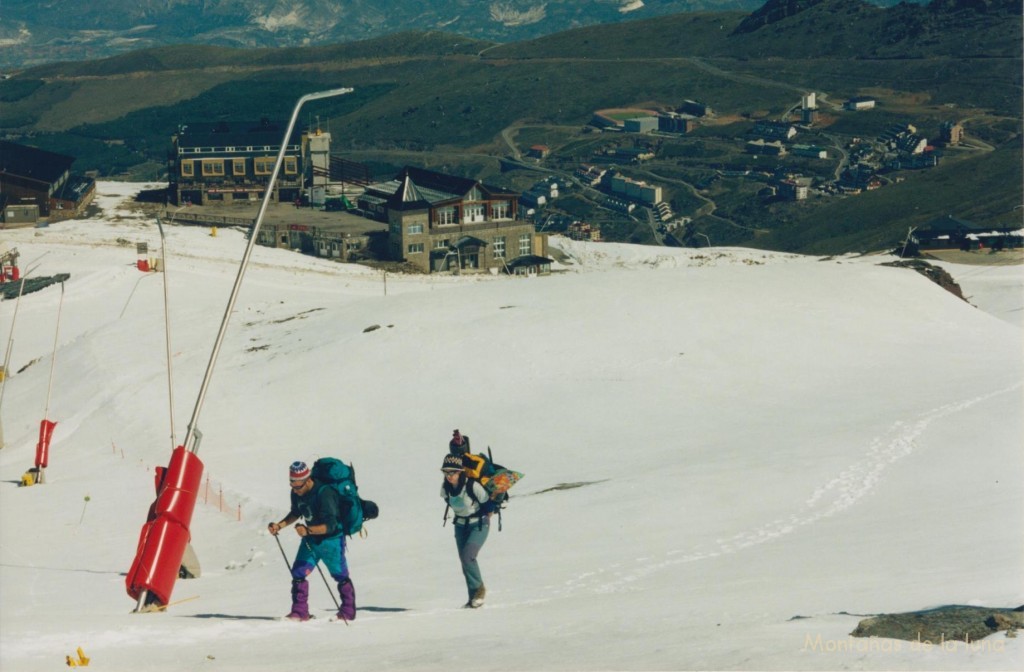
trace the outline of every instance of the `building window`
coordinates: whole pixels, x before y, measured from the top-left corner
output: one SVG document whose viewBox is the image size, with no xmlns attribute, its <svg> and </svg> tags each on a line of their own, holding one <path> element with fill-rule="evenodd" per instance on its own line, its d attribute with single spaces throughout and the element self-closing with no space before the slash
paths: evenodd
<svg viewBox="0 0 1024 672">
<path fill-rule="evenodd" d="M 481 204 L 472 204 L 465 206 L 464 211 L 465 215 L 464 218 L 464 222 L 469 223 L 485 222 L 484 211 L 484 206 Z"/>
<path fill-rule="evenodd" d="M 454 207 L 444 207 L 437 210 L 437 225 L 451 225 L 456 224 L 456 215 Z"/>
<path fill-rule="evenodd" d="M 186 160 L 181 162 L 181 176 L 192 177 L 194 176 L 194 162 L 190 160 Z"/>
<path fill-rule="evenodd" d="M 254 173 L 257 175 L 270 175 L 273 171 L 274 164 L 276 159 L 273 157 L 259 157 L 254 159 Z"/>
<path fill-rule="evenodd" d="M 493 240 L 493 259 L 505 259 L 505 237 L 495 237 Z"/>
<path fill-rule="evenodd" d="M 389 232 L 391 235 L 400 236 L 401 234 L 401 222 L 396 220 L 389 223 Z"/>
<path fill-rule="evenodd" d="M 246 172 L 245 163 L 245 159 L 232 159 L 232 171 L 233 175 L 238 176 L 243 176 Z"/>
<path fill-rule="evenodd" d="M 424 252 L 424 243 L 414 243 L 407 246 L 407 254 L 416 254 Z"/>
<path fill-rule="evenodd" d="M 519 235 L 519 256 L 531 254 L 531 235 L 527 233 Z"/>
<path fill-rule="evenodd" d="M 438 239 L 434 241 L 434 249 L 447 249 L 450 245 L 450 239 Z"/>
<path fill-rule="evenodd" d="M 297 174 L 297 158 L 293 156 L 289 156 L 284 158 L 284 172 L 287 174 Z"/>
<path fill-rule="evenodd" d="M 510 219 L 510 209 L 508 201 L 497 201 L 492 204 L 492 219 Z"/>
<path fill-rule="evenodd" d="M 423 224 L 419 223 L 409 225 L 407 231 L 408 235 L 414 235 L 423 233 Z"/>
<path fill-rule="evenodd" d="M 202 176 L 224 176 L 224 164 L 223 160 L 202 160 Z"/>
</svg>

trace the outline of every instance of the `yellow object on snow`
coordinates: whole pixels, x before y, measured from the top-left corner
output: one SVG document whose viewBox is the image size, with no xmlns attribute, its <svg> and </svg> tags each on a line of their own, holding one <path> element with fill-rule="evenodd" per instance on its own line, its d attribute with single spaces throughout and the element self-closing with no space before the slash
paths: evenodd
<svg viewBox="0 0 1024 672">
<path fill-rule="evenodd" d="M 77 647 L 77 652 L 78 658 L 77 660 L 70 656 L 66 656 L 66 662 L 68 667 L 81 667 L 88 666 L 90 659 L 84 656 L 84 653 L 81 647 Z"/>
</svg>

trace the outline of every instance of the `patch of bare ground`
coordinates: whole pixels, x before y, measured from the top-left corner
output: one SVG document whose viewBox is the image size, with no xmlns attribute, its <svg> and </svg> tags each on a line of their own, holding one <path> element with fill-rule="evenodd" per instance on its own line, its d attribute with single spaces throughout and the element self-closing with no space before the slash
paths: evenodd
<svg viewBox="0 0 1024 672">
<path fill-rule="evenodd" d="M 972 265 L 1017 265 L 1024 264 L 1024 248 L 997 251 L 991 250 L 974 250 L 970 251 L 952 250 L 929 250 L 921 254 L 924 259 L 932 259 L 952 263 Z"/>
</svg>

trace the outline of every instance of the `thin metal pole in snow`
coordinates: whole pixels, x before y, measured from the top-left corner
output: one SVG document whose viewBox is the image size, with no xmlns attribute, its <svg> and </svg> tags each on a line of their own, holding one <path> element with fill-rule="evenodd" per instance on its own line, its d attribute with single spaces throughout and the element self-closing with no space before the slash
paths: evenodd
<svg viewBox="0 0 1024 672">
<path fill-rule="evenodd" d="M 54 377 L 56 357 L 58 344 L 59 331 L 64 295 L 64 283 L 61 281 L 61 293 L 59 301 L 54 341 L 54 346 L 51 361 L 51 365 L 48 388 L 43 417 L 43 422 L 47 422 L 49 405 L 51 397 Z M 43 482 L 44 467 L 39 466 L 38 482 Z"/>
<path fill-rule="evenodd" d="M 198 452 L 198 441 L 194 441 L 198 418 L 207 393 L 211 377 L 244 276 L 248 262 L 257 239 L 259 230 L 273 194 L 273 189 L 283 164 L 285 154 L 301 108 L 307 102 L 314 100 L 346 94 L 352 92 L 353 88 L 340 88 L 304 95 L 298 100 L 283 138 L 273 171 L 267 184 L 265 194 L 254 223 L 228 302 L 201 386 L 193 412 L 187 427 L 187 433 L 183 444 L 191 453 Z"/>
<path fill-rule="evenodd" d="M 59 303 L 55 333 L 53 354 L 51 360 L 51 365 L 48 388 L 44 413 L 44 421 L 48 416 L 48 411 L 52 390 L 54 375 L 59 332 L 60 323 L 64 293 L 64 284 L 62 281 L 61 286 L 61 293 Z"/>
<path fill-rule="evenodd" d="M 14 301 L 14 313 L 10 320 L 10 331 L 7 335 L 7 348 L 3 356 L 3 380 L 0 380 L 0 408 L 3 408 L 3 392 L 7 387 L 7 379 L 10 378 L 10 354 L 14 347 L 14 323 L 17 322 L 17 309 L 22 303 L 22 296 L 25 292 L 25 281 L 32 275 L 32 271 L 39 267 L 38 261 L 50 253 L 47 250 L 34 259 L 36 264 L 27 270 L 22 278 L 22 284 L 17 289 L 17 297 Z M 0 448 L 4 448 L 3 437 L 3 419 L 0 417 Z"/>
<path fill-rule="evenodd" d="M 166 242 L 160 216 L 157 215 L 157 224 L 161 239 L 161 261 L 163 277 L 164 307 L 168 385 L 170 422 L 170 435 L 172 452 L 176 447 L 173 380 L 172 367 L 172 352 L 169 309 L 168 286 L 166 255 Z"/>
<path fill-rule="evenodd" d="M 12 321 L 3 364 L 4 377 L 0 384 L 0 407 L 2 407 L 3 393 L 6 385 L 6 381 L 10 374 L 9 366 L 10 362 L 10 357 L 13 345 L 13 333 L 21 298 L 25 284 L 25 279 L 23 276 L 13 312 Z"/>
</svg>

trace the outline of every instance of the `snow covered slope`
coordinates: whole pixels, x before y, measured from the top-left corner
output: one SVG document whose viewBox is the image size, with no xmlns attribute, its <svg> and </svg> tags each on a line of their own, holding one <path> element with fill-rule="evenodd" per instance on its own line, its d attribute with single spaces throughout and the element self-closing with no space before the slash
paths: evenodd
<svg viewBox="0 0 1024 672">
<path fill-rule="evenodd" d="M 153 471 L 183 438 L 245 243 L 241 231 L 171 228 L 167 240 L 175 421 L 169 422 L 162 275 L 137 272 L 135 242 L 159 246 L 155 222 L 117 205 L 137 185 L 99 184 L 104 218 L 2 233 L 36 275 L 72 274 L 65 287 L 48 417 L 57 423 L 45 485 L 19 489 L 18 478 L 32 464 L 38 427 L 45 410 L 60 290 L 56 285 L 20 300 L 2 412 L 5 447 L 0 453 L 0 670 L 55 670 L 79 646 L 101 670 L 345 670 L 1016 669 L 1024 666 L 1021 641 L 997 633 L 980 644 L 912 649 L 909 642 L 849 640 L 860 614 L 911 610 L 951 603 L 1012 607 L 1024 603 L 1024 522 L 1021 328 L 957 299 L 913 271 L 880 266 L 885 257 L 819 259 L 739 249 L 683 250 L 552 241 L 571 257 L 563 272 L 544 278 L 394 276 L 364 268 L 256 247 L 199 422 L 207 477 L 191 530 L 203 577 L 178 583 L 167 613 L 134 615 L 123 584 L 153 493 Z M 325 454 L 355 462 L 362 494 L 378 502 L 382 514 L 349 549 L 360 612 L 354 623 L 282 623 L 290 599 L 287 564 L 264 526 L 287 511 L 287 465 Z M 526 474 L 480 556 L 489 599 L 483 610 L 460 610 L 465 595 L 450 528 L 441 526 L 440 464 L 454 427 L 473 437 L 473 447 Z M 323 617 L 335 607 L 315 573 L 310 604 Z M 16 302 L 0 302 L 0 338 L 9 334 Z M 997 289 L 1024 286 L 1021 268 Z M 298 543 L 290 531 L 280 538 L 290 557 Z"/>
</svg>

